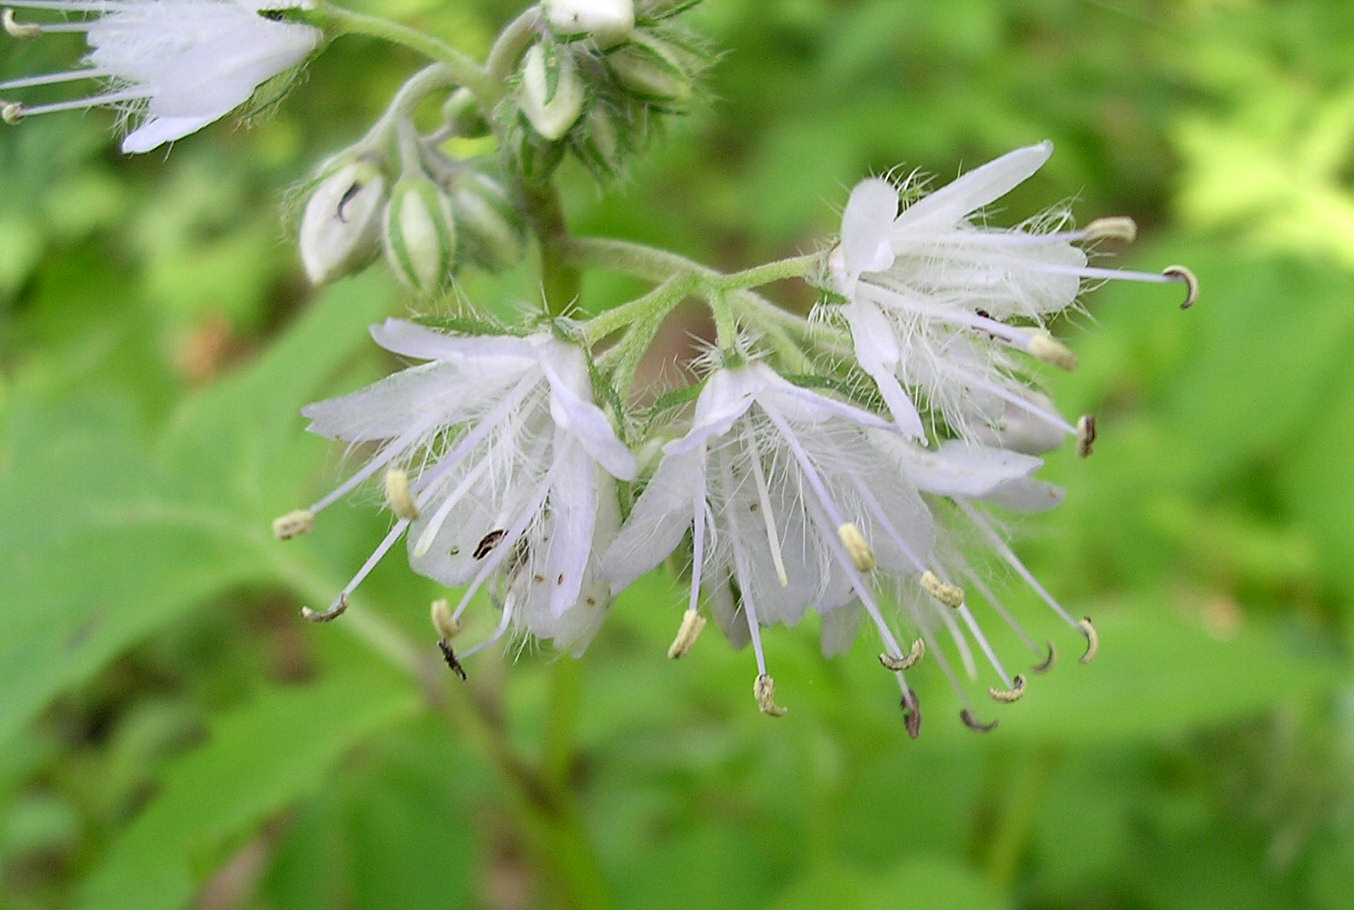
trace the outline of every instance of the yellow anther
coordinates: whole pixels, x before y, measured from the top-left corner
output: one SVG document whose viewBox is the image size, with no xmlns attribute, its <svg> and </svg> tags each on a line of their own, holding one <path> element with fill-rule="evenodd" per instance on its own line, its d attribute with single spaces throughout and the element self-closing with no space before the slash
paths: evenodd
<svg viewBox="0 0 1354 910">
<path fill-rule="evenodd" d="M 454 638 L 461 630 L 461 623 L 454 617 L 447 599 L 437 599 L 431 602 L 430 613 L 432 623 L 440 638 L 448 640 Z"/>
<path fill-rule="evenodd" d="M 775 685 L 771 676 L 767 674 L 761 674 L 756 679 L 754 686 L 754 695 L 762 712 L 773 717 L 785 716 L 787 709 L 777 705 L 774 699 Z"/>
<path fill-rule="evenodd" d="M 11 36 L 18 39 L 28 39 L 35 38 L 41 35 L 43 31 L 40 25 L 33 23 L 21 23 L 16 20 L 14 10 L 6 7 L 0 15 L 0 20 L 3 24 L 4 30 Z"/>
<path fill-rule="evenodd" d="M 1130 216 L 1112 216 L 1093 220 L 1084 228 L 1088 240 L 1112 239 L 1126 243 L 1133 243 L 1136 239 L 1138 229 L 1136 223 Z"/>
<path fill-rule="evenodd" d="M 856 569 L 864 574 L 873 571 L 876 566 L 876 560 L 874 552 L 857 526 L 853 523 L 847 522 L 839 526 L 837 530 L 838 536 L 851 558 Z"/>
<path fill-rule="evenodd" d="M 907 655 L 898 657 L 883 653 L 879 654 L 879 661 L 885 668 L 895 672 L 899 672 L 909 669 L 917 664 L 923 657 L 925 653 L 925 647 L 923 639 L 918 639 L 913 642 Z"/>
<path fill-rule="evenodd" d="M 388 470 L 385 475 L 385 491 L 387 502 L 391 510 L 400 518 L 415 521 L 421 516 L 414 501 L 409 485 L 409 478 L 406 471 L 397 468 Z"/>
<path fill-rule="evenodd" d="M 1040 331 L 1035 333 L 1030 337 L 1028 348 L 1031 355 L 1060 368 L 1067 371 L 1075 370 L 1078 364 L 1078 359 L 1069 349 L 1046 332 Z"/>
<path fill-rule="evenodd" d="M 307 510 L 297 510 L 281 516 L 273 521 L 272 528 L 275 537 L 280 540 L 287 540 L 306 533 L 313 529 L 315 522 L 315 515 Z"/>
<path fill-rule="evenodd" d="M 989 694 L 994 700 L 1004 703 L 1012 703 L 1020 699 L 1026 688 L 1026 679 L 1021 675 L 1016 675 L 1013 679 L 1012 689 L 989 688 Z"/>
<path fill-rule="evenodd" d="M 921 587 L 931 596 L 942 603 L 956 609 L 964 604 L 966 596 L 962 588 L 943 581 L 928 569 L 922 574 L 920 581 Z"/>
<path fill-rule="evenodd" d="M 348 595 L 345 593 L 340 595 L 333 605 L 327 610 L 320 612 L 305 606 L 301 608 L 302 617 L 308 621 L 318 623 L 330 622 L 343 614 L 348 607 Z"/>
<path fill-rule="evenodd" d="M 706 620 L 697 610 L 688 609 L 684 613 L 676 636 L 666 654 L 671 659 L 678 659 L 685 655 L 694 644 L 706 624 Z"/>
<path fill-rule="evenodd" d="M 1163 270 L 1162 274 L 1167 277 L 1185 283 L 1187 290 L 1186 298 L 1180 305 L 1180 309 L 1188 309 L 1197 301 L 1200 291 L 1199 281 L 1190 268 L 1179 264 L 1169 266 Z"/>
<path fill-rule="evenodd" d="M 10 125 L 18 125 L 24 118 L 24 104 L 17 102 L 6 102 L 0 101 L 0 119 Z"/>
<path fill-rule="evenodd" d="M 1089 617 L 1085 617 L 1077 623 L 1078 628 L 1087 639 L 1087 646 L 1086 650 L 1080 659 L 1080 663 L 1085 664 L 1090 662 L 1098 654 L 1099 642 L 1098 635 Z"/>
<path fill-rule="evenodd" d="M 1092 454 L 1097 435 L 1095 417 L 1089 414 L 1080 416 L 1076 425 L 1077 436 L 1076 449 L 1077 457 L 1086 458 Z"/>
</svg>

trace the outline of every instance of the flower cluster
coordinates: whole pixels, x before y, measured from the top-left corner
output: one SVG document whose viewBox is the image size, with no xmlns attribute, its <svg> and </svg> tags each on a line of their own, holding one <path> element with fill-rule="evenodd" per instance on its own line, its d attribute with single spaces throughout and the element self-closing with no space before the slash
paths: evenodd
<svg viewBox="0 0 1354 910">
<path fill-rule="evenodd" d="M 753 646 L 756 701 L 766 714 L 780 715 L 762 631 L 818 614 L 825 654 L 845 652 L 866 620 L 883 646 L 878 661 L 896 677 L 909 735 L 921 730 L 921 702 L 905 673 L 928 653 L 953 681 L 967 726 L 986 730 L 962 680 L 983 678 L 996 702 L 1018 700 L 1027 684 L 984 631 L 982 616 L 1009 626 L 1046 670 L 1055 654 L 1002 604 L 969 553 L 972 543 L 1005 565 L 1086 642 L 1085 661 L 1098 649 L 1094 626 L 1063 609 L 1011 550 L 1000 515 L 1055 507 L 1062 491 L 1036 478 L 1044 454 L 1073 436 L 1083 457 L 1095 444 L 1094 418 L 1065 419 L 1037 383 L 1040 362 L 1071 370 L 1077 359 L 1049 330 L 1089 284 L 1115 279 L 1184 283 L 1190 305 L 1198 287 L 1183 266 L 1149 274 L 1101 269 L 1088 256 L 1101 240 L 1131 241 L 1136 229 L 1128 218 L 1100 219 L 1079 230 L 1059 211 L 1005 229 L 987 225 L 983 211 L 1038 170 L 1053 151 L 1049 142 L 1015 150 L 928 194 L 919 180 L 866 179 L 851 191 L 835 246 L 729 275 L 636 243 L 570 236 L 553 174 L 571 154 L 604 183 L 650 142 L 663 118 L 689 105 L 711 53 L 676 20 L 697 0 L 541 0 L 506 26 L 481 65 L 439 39 L 319 0 L 14 0 L 13 7 L 66 14 L 64 21 L 21 23 L 6 9 L 3 26 L 14 37 L 81 32 L 90 48 L 80 69 L 1 82 L 5 94 L 94 79 L 104 90 L 77 100 L 0 102 L 3 120 L 96 105 L 117 107 L 131 125 L 122 149 L 142 153 L 184 137 L 249 102 L 268 103 L 330 38 L 354 32 L 394 41 L 429 58 L 362 138 L 320 165 L 307 185 L 298 229 L 301 264 L 318 285 L 383 259 L 405 290 L 424 303 L 444 298 L 463 268 L 501 271 L 520 262 L 534 239 L 544 312 L 507 328 L 476 312 L 440 325 L 391 319 L 372 330 L 384 349 L 420 362 L 363 390 L 305 408 L 311 430 L 370 452 L 364 466 L 325 498 L 274 522 L 281 539 L 310 531 L 322 510 L 369 481 L 381 482 L 394 524 L 326 611 L 303 611 L 315 622 L 336 619 L 369 571 L 403 538 L 413 570 L 463 593 L 432 608 L 445 660 L 463 676 L 462 658 L 509 635 L 541 639 L 577 656 L 591 642 L 617 594 L 665 561 L 687 567 L 690 595 L 670 657 L 682 657 L 711 615 L 734 647 Z M 706 301 L 716 330 L 689 387 L 643 408 L 635 375 L 663 320 L 685 299 Z M 583 269 L 610 269 L 653 283 L 650 292 L 586 320 L 572 318 Z M 753 289 L 787 277 L 815 282 L 823 298 L 808 319 L 776 307 Z M 451 643 L 480 594 L 498 609 L 493 632 L 458 655 Z"/>
</svg>

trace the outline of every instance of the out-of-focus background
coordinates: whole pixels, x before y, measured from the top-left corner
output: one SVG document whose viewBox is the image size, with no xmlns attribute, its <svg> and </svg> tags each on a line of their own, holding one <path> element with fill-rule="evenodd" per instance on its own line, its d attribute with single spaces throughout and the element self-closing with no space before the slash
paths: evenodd
<svg viewBox="0 0 1354 910">
<path fill-rule="evenodd" d="M 1342 0 L 995 0 L 709 3 L 692 20 L 725 54 L 709 75 L 712 94 L 624 184 L 599 194 L 578 171 L 566 173 L 566 202 L 576 231 L 641 239 L 731 269 L 816 248 L 831 232 L 852 183 L 900 164 L 948 177 L 1017 146 L 1052 138 L 1053 161 L 1001 203 L 1000 224 L 1068 199 L 1078 218 L 1131 214 L 1143 235 L 1112 262 L 1154 271 L 1181 261 L 1198 272 L 1204 297 L 1181 313 L 1176 287 L 1108 285 L 1059 328 L 1083 366 L 1049 381 L 1065 413 L 1097 412 L 1102 440 L 1090 461 L 1055 453 L 1047 473 L 1069 489 L 1064 507 L 1022 525 L 1021 554 L 1073 613 L 1093 616 L 1103 645 L 1093 664 L 1077 665 L 1078 641 L 1018 584 L 1003 589 L 1026 624 L 1059 642 L 1064 659 L 1015 706 L 983 708 L 1001 726 L 984 736 L 962 728 L 944 676 L 924 662 L 916 681 L 929 708 L 920 740 L 906 738 L 894 688 L 868 640 L 832 663 L 818 657 L 814 624 L 766 636 L 786 718 L 766 719 L 752 701 L 753 662 L 710 631 L 681 662 L 663 657 L 683 607 L 680 583 L 658 577 L 629 592 L 581 662 L 530 649 L 474 657 L 465 685 L 440 666 L 426 607 L 439 592 L 392 554 L 332 626 L 302 623 L 298 604 L 325 605 L 388 527 L 376 496 L 329 510 L 309 537 L 280 544 L 268 532 L 271 517 L 308 503 L 344 476 L 343 451 L 302 431 L 301 403 L 351 390 L 392 369 L 363 327 L 405 307 L 380 269 L 316 293 L 305 284 L 294 248 L 295 186 L 322 156 L 358 138 L 419 60 L 366 39 L 337 41 L 275 113 L 247 131 L 224 121 L 160 154 L 119 156 L 107 111 L 37 117 L 0 137 L 0 904 L 16 908 L 388 908 L 580 906 L 1071 908 L 1166 910 L 1350 907 L 1354 865 L 1354 129 L 1354 7 Z M 478 55 L 517 9 L 507 2 L 368 0 L 367 8 L 435 32 Z M 4 42 L 0 79 L 57 69 L 79 56 L 78 37 Z M 503 281 L 467 276 L 462 292 L 498 307 L 532 296 L 525 274 Z M 588 280 L 589 306 L 639 289 L 605 277 Z M 788 284 L 770 291 L 789 305 L 807 306 L 812 292 Z"/>
</svg>

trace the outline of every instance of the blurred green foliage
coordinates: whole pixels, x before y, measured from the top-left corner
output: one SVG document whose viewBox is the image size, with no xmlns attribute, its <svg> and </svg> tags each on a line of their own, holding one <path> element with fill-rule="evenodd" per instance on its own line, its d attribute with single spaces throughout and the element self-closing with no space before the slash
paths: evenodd
<svg viewBox="0 0 1354 910">
<path fill-rule="evenodd" d="M 1103 440 L 1089 463 L 1055 454 L 1049 472 L 1070 489 L 1064 507 L 1031 523 L 1020 549 L 1046 585 L 1101 629 L 1102 654 L 1088 667 L 1066 659 L 985 737 L 963 730 L 935 666 L 917 678 L 929 709 L 922 739 L 910 742 L 868 641 L 831 664 L 817 656 L 813 629 L 777 630 L 767 638 L 788 718 L 768 721 L 751 701 L 752 662 L 709 635 L 680 663 L 662 658 L 683 604 L 675 582 L 653 577 L 628 593 L 582 662 L 532 652 L 475 658 L 465 685 L 441 668 L 425 607 L 438 592 L 391 557 L 364 585 L 347 617 L 328 627 L 298 622 L 299 603 L 326 604 L 385 530 L 379 509 L 336 508 L 310 537 L 280 545 L 268 534 L 271 517 L 309 501 L 340 476 L 340 452 L 302 432 L 301 403 L 354 388 L 389 369 L 363 328 L 403 304 L 377 271 L 315 294 L 299 278 L 290 187 L 324 154 L 356 138 L 418 61 L 364 39 L 338 41 L 275 114 L 246 132 L 224 122 L 150 157 L 118 157 L 105 113 L 40 117 L 0 136 L 0 580 L 0 904 L 17 908 L 385 908 L 549 905 L 560 877 L 600 875 L 599 906 L 1062 908 L 1349 908 L 1354 868 L 1354 194 L 1354 8 L 1341 0 L 950 0 L 804 0 L 747 5 L 709 1 L 694 16 L 725 55 L 710 76 L 713 97 L 621 185 L 599 194 L 580 173 L 566 173 L 566 204 L 576 231 L 637 238 L 730 268 L 807 250 L 829 234 L 851 183 L 901 163 L 947 177 L 1018 145 L 1053 138 L 1055 159 L 1005 203 L 1017 218 L 1068 196 L 1077 215 L 1132 214 L 1145 238 L 1118 261 L 1152 270 L 1182 260 L 1199 272 L 1205 298 L 1183 315 L 1159 287 L 1107 288 L 1063 328 L 1083 367 L 1051 381 L 1065 412 L 1097 411 Z M 483 54 L 513 4 L 367 0 L 370 7 Z M 74 44 L 8 42 L 0 79 L 69 63 Z M 496 307 L 532 296 L 526 273 L 506 282 L 468 276 L 462 292 Z M 590 308 L 621 299 L 633 286 L 598 275 L 587 283 Z M 1035 599 L 1013 585 L 1008 598 L 1024 616 L 1043 616 Z M 804 287 L 775 288 L 792 307 L 812 301 Z M 533 814 L 529 782 L 553 788 Z"/>
</svg>

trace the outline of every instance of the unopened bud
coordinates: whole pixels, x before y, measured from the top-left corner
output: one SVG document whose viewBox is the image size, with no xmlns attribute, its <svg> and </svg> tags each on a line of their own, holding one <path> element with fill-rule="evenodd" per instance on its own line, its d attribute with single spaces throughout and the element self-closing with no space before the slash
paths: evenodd
<svg viewBox="0 0 1354 910">
<path fill-rule="evenodd" d="M 300 226 L 299 241 L 302 260 L 307 274 L 314 284 L 322 284 L 354 270 L 367 262 L 378 248 L 383 207 L 387 197 L 387 182 L 383 173 L 370 161 L 355 161 L 340 167 L 319 182 L 306 205 Z"/>
<path fill-rule="evenodd" d="M 670 659 L 678 659 L 685 655 L 693 645 L 706 624 L 706 620 L 697 610 L 687 609 L 684 614 L 677 635 L 668 650 L 667 655 Z"/>
<path fill-rule="evenodd" d="M 315 516 L 312 512 L 305 510 L 296 510 L 281 516 L 273 521 L 272 528 L 275 537 L 280 540 L 286 540 L 307 533 L 313 529 L 315 524 Z"/>
<path fill-rule="evenodd" d="M 450 278 L 457 240 L 451 205 L 447 195 L 431 181 L 421 177 L 402 179 L 395 184 L 385 212 L 382 240 L 386 261 L 402 284 L 417 295 L 430 296 L 440 291 Z"/>
<path fill-rule="evenodd" d="M 504 186 L 488 174 L 474 174 L 456 182 L 451 192 L 451 204 L 457 228 L 459 248 L 465 259 L 490 272 L 497 272 L 511 267 L 520 261 L 526 252 L 523 221 Z"/>
<path fill-rule="evenodd" d="M 554 34 L 565 40 L 573 40 L 590 37 L 602 48 L 610 47 L 626 39 L 634 27 L 635 21 L 633 0 L 544 0 L 542 5 L 547 23 Z"/>
<path fill-rule="evenodd" d="M 552 142 L 561 139 L 577 121 L 582 111 L 586 96 L 584 83 L 571 56 L 567 52 L 562 53 L 552 44 L 536 43 L 524 54 L 518 98 L 521 110 L 535 131 L 544 138 Z"/>
<path fill-rule="evenodd" d="M 928 569 L 922 574 L 920 581 L 921 587 L 930 595 L 942 603 L 956 609 L 963 605 L 965 598 L 965 593 L 962 588 L 943 581 Z"/>
<path fill-rule="evenodd" d="M 674 45 L 646 32 L 635 33 L 631 41 L 607 55 L 606 61 L 618 83 L 631 94 L 645 101 L 663 104 L 679 104 L 691 98 L 693 78 L 681 61 L 681 51 Z"/>
</svg>

